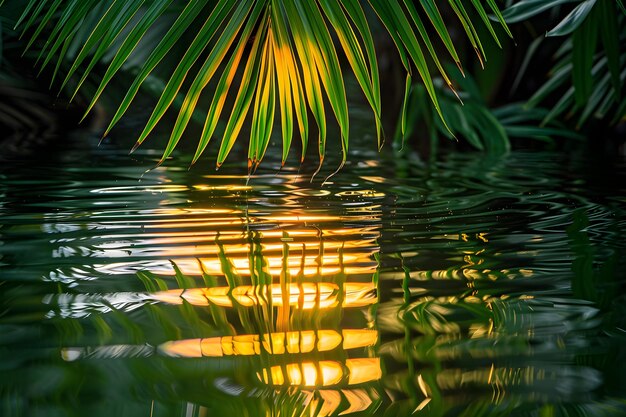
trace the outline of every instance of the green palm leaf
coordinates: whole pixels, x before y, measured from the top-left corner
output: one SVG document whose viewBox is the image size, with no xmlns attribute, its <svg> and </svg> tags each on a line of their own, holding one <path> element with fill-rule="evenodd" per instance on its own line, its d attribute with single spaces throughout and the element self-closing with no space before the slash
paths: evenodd
<svg viewBox="0 0 626 417">
<path fill-rule="evenodd" d="M 327 118 L 330 112 L 340 128 L 341 168 L 348 157 L 350 127 L 347 98 L 339 56 L 343 54 L 374 114 L 379 147 L 382 143 L 380 79 L 374 42 L 366 12 L 359 0 L 288 1 L 284 0 L 192 0 L 187 2 L 172 0 L 29 0 L 17 24 L 23 32 L 30 34 L 29 48 L 40 42 L 39 59 L 42 70 L 58 55 L 53 77 L 57 75 L 62 60 L 70 60 L 62 85 L 81 73 L 72 94 L 78 91 L 99 62 L 108 60 L 108 66 L 87 108 L 88 113 L 111 81 L 141 48 L 148 51 L 148 56 L 135 70 L 134 78 L 105 131 L 106 136 L 127 111 L 142 86 L 155 71 L 166 74 L 161 94 L 133 149 L 142 144 L 173 105 L 179 110 L 160 163 L 170 156 L 183 136 L 205 93 L 210 95 L 205 122 L 192 162 L 197 161 L 210 142 L 220 117 L 227 110 L 228 96 L 235 95 L 218 154 L 217 167 L 223 164 L 241 131 L 248 112 L 252 112 L 248 153 L 250 168 L 256 168 L 262 159 L 270 142 L 277 106 L 280 117 L 283 148 L 282 161 L 287 159 L 296 126 L 302 142 L 302 160 L 306 154 L 309 132 L 308 111 L 314 118 L 318 134 L 319 171 L 326 156 Z M 437 113 L 445 125 L 430 67 L 434 65 L 449 87 L 453 85 L 442 62 L 447 57 L 463 68 L 438 4 L 434 0 L 420 1 L 420 10 L 409 0 L 369 0 L 368 4 L 389 32 L 407 72 L 407 85 L 411 85 L 414 71 L 418 74 Z M 475 25 L 484 24 L 492 36 L 499 42 L 486 10 L 487 6 L 510 35 L 494 0 L 448 0 L 447 5 L 453 10 L 480 59 L 484 61 L 484 50 Z M 176 17 L 160 40 L 151 45 L 145 36 L 171 12 Z M 167 58 L 176 48 L 185 52 L 173 69 L 161 70 Z M 243 71 L 237 92 L 231 90 L 242 65 Z M 217 87 L 210 91 L 206 88 L 217 74 Z M 442 42 L 446 56 L 437 50 L 436 42 Z M 194 35 L 191 41 L 184 40 L 186 34 Z"/>
<path fill-rule="evenodd" d="M 622 1 L 606 0 L 553 0 L 542 2 L 535 0 L 520 0 L 502 13 L 508 21 L 512 22 L 527 18 L 552 8 L 553 13 L 558 17 L 560 11 L 559 6 L 566 3 L 576 3 L 570 13 L 561 13 L 560 20 L 546 35 L 561 40 L 562 44 L 555 55 L 555 63 L 547 80 L 527 102 L 526 107 L 534 108 L 551 97 L 558 98 L 543 120 L 544 125 L 560 117 L 578 116 L 575 125 L 579 128 L 592 117 L 610 119 L 609 124 L 617 124 L 624 116 L 626 109 L 623 99 L 623 87 L 626 81 L 626 54 L 621 46 L 626 39 L 623 27 L 626 22 L 626 17 L 618 11 L 622 5 Z"/>
<path fill-rule="evenodd" d="M 243 24 L 247 16 L 251 11 L 248 3 L 245 2 L 240 4 L 227 26 L 211 51 L 187 92 L 186 96 L 171 134 L 170 139 L 161 160 L 161 162 L 171 154 L 183 133 L 190 119 L 200 95 L 214 74 L 220 61 L 224 58 L 227 52 Z M 247 39 L 251 31 L 254 19 L 260 12 L 260 7 L 254 9 L 252 17 L 243 32 L 241 39 Z M 151 118 L 155 120 L 153 127 L 171 105 L 171 101 L 162 107 L 162 110 Z M 140 137 L 141 142 L 146 137 L 149 131 L 144 130 L 144 133 Z M 176 95 L 177 91 L 173 91 L 171 95 L 172 102 Z M 215 23 L 214 27 L 219 26 Z M 180 82 L 177 87 L 180 88 Z M 194 63 L 192 61 L 189 66 Z"/>
</svg>

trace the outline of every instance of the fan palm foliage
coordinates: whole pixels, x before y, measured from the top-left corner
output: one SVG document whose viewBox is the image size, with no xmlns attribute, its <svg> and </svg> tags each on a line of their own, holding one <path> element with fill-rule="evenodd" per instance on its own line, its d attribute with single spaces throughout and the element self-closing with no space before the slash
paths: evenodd
<svg viewBox="0 0 626 417">
<path fill-rule="evenodd" d="M 142 144 L 169 109 L 178 102 L 178 114 L 160 162 L 170 156 L 182 137 L 197 107 L 207 103 L 203 126 L 192 163 L 197 161 L 215 134 L 219 118 L 229 111 L 217 158 L 218 167 L 224 162 L 241 132 L 246 119 L 250 117 L 249 168 L 257 168 L 269 144 L 275 119 L 279 113 L 283 147 L 282 158 L 284 165 L 296 128 L 302 143 L 302 160 L 306 152 L 313 120 L 317 130 L 320 168 L 324 159 L 327 139 L 327 111 L 339 124 L 343 166 L 348 153 L 349 121 L 348 108 L 340 56 L 344 56 L 374 114 L 379 147 L 383 142 L 381 118 L 380 79 L 370 11 L 374 11 L 391 37 L 406 71 L 406 98 L 416 71 L 439 117 L 442 113 L 433 81 L 434 69 L 450 88 L 452 83 L 441 61 L 444 54 L 462 68 L 458 54 L 440 10 L 442 2 L 399 0 L 369 0 L 366 7 L 358 0 L 285 1 L 281 0 L 193 0 L 186 2 L 169 0 L 29 0 L 16 26 L 30 38 L 27 49 L 39 46 L 38 63 L 41 69 L 52 66 L 53 79 L 60 76 L 63 59 L 70 63 L 60 86 L 65 87 L 74 78 L 78 79 L 71 92 L 73 98 L 99 62 L 107 61 L 108 66 L 87 108 L 88 113 L 111 81 L 138 51 L 150 53 L 136 68 L 133 81 L 106 129 L 105 136 L 128 110 L 140 89 L 165 59 L 179 50 L 184 52 L 174 69 L 167 71 L 160 96 L 134 147 Z M 484 25 L 499 44 L 491 15 L 510 34 L 495 0 L 448 0 L 445 6 L 451 8 L 480 60 L 485 52 L 476 26 Z M 144 39 L 157 22 L 161 23 L 169 13 L 174 15 L 172 22 L 158 42 L 151 44 Z M 228 111 L 227 98 L 231 99 L 232 106 Z M 191 33 L 195 36 L 190 41 L 185 38 Z M 215 80 L 216 85 L 209 88 L 209 83 Z"/>
</svg>

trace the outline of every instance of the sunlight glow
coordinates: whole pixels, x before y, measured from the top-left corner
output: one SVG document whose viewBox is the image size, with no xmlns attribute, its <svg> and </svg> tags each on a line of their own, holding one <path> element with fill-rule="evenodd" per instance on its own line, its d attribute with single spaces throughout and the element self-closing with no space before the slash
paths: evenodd
<svg viewBox="0 0 626 417">
<path fill-rule="evenodd" d="M 233 355 L 237 356 L 258 355 L 264 352 L 269 354 L 302 353 L 331 351 L 341 345 L 343 349 L 355 349 L 374 345 L 378 338 L 378 331 L 369 329 L 343 329 L 341 334 L 334 330 L 302 331 L 280 332 L 261 335 L 241 335 L 168 341 L 158 346 L 158 351 L 162 354 L 172 357 L 219 357 Z"/>
<path fill-rule="evenodd" d="M 345 362 L 349 370 L 349 377 L 348 381 L 349 385 L 359 384 L 361 383 L 380 379 L 382 376 L 382 370 L 380 364 L 380 358 L 360 358 L 356 359 L 349 359 Z"/>
<path fill-rule="evenodd" d="M 257 375 L 259 379 L 266 384 L 277 385 L 287 385 L 311 387 L 324 387 L 336 385 L 347 379 L 347 385 L 353 385 L 380 379 L 382 376 L 382 371 L 380 365 L 380 358 L 360 358 L 356 359 L 347 359 L 344 366 L 340 362 L 334 361 L 320 361 L 316 363 L 310 362 L 296 363 L 288 364 L 284 366 L 272 366 L 268 373 L 267 368 Z"/>
<path fill-rule="evenodd" d="M 264 286 L 239 286 L 232 289 L 228 287 L 196 288 L 183 290 L 179 289 L 155 292 L 149 296 L 153 299 L 165 303 L 181 305 L 185 300 L 192 305 L 205 306 L 212 304 L 225 307 L 232 307 L 234 302 L 242 306 L 271 305 L 277 307 L 282 307 L 284 303 L 282 289 L 280 283 Z M 376 303 L 378 299 L 374 283 L 348 282 L 343 285 L 343 293 L 340 295 L 339 285 L 332 283 L 317 283 L 305 282 L 298 284 L 290 284 L 286 285 L 289 294 L 287 298 L 289 305 L 297 306 L 302 309 L 325 308 L 336 307 L 343 295 L 342 307 L 363 307 Z"/>
</svg>

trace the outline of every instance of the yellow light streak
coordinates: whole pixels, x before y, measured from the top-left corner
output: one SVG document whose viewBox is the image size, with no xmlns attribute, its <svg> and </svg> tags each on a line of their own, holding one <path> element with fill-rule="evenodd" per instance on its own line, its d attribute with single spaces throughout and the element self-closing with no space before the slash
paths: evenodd
<svg viewBox="0 0 626 417">
<path fill-rule="evenodd" d="M 347 379 L 347 385 L 353 385 L 376 380 L 382 378 L 382 370 L 380 366 L 380 358 L 360 358 L 356 359 L 346 359 L 345 366 L 336 361 L 320 361 L 316 363 L 311 362 L 295 363 L 289 364 L 285 366 L 272 366 L 269 370 L 265 369 L 261 372 L 257 373 L 257 377 L 264 383 L 274 385 L 286 385 L 310 387 L 324 387 L 336 385 Z"/>
<path fill-rule="evenodd" d="M 360 358 L 356 359 L 349 359 L 345 362 L 349 370 L 349 375 L 348 384 L 353 385 L 380 379 L 382 376 L 382 370 L 380 366 L 380 358 Z"/>
<path fill-rule="evenodd" d="M 220 287 L 167 290 L 153 293 L 149 296 L 155 300 L 170 304 L 180 305 L 184 300 L 193 305 L 200 306 L 207 306 L 211 304 L 226 307 L 233 307 L 233 301 L 242 306 L 248 307 L 267 304 L 267 299 L 271 300 L 272 305 L 276 307 L 282 307 L 284 303 L 281 285 L 277 284 L 263 286 L 253 286 L 247 285 L 235 287 L 231 291 L 229 287 Z M 285 300 L 291 305 L 304 309 L 337 307 L 339 300 L 339 285 L 332 283 L 317 283 L 305 282 L 297 284 L 286 284 L 288 295 Z M 376 303 L 378 300 L 376 288 L 373 283 L 349 282 L 343 284 L 343 307 L 363 307 Z"/>
<path fill-rule="evenodd" d="M 269 354 L 302 353 L 331 351 L 341 346 L 344 350 L 367 347 L 375 344 L 378 337 L 378 331 L 369 329 L 343 329 L 340 333 L 334 330 L 301 331 L 279 332 L 261 335 L 242 335 L 178 340 L 165 342 L 158 347 L 159 352 L 165 355 L 173 357 L 204 357 L 241 356 L 258 355 L 264 352 Z M 326 377 L 332 378 L 327 372 Z"/>
</svg>

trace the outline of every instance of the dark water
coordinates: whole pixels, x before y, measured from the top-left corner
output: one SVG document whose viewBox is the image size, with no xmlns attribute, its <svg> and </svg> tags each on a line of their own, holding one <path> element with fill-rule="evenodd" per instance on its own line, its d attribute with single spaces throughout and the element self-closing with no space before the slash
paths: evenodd
<svg viewBox="0 0 626 417">
<path fill-rule="evenodd" d="M 392 153 L 354 152 L 350 163 L 324 186 L 289 168 L 278 173 L 272 160 L 247 182 L 243 167 L 226 166 L 219 172 L 188 167 L 178 160 L 142 175 L 159 157 L 148 150 L 129 158 L 125 149 L 107 148 L 66 150 L 41 161 L 5 164 L 0 170 L 0 415 L 5 416 L 409 416 L 626 416 L 626 305 L 624 301 L 626 165 L 550 152 L 516 152 L 499 159 L 473 153 L 449 154 L 430 164 Z"/>
</svg>

